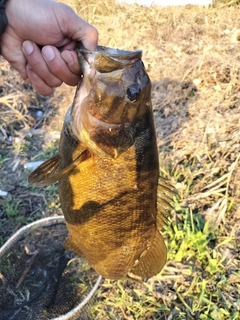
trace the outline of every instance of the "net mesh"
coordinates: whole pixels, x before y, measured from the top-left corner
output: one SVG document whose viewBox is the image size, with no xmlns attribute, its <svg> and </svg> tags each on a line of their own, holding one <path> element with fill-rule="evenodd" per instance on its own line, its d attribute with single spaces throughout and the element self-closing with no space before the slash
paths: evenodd
<svg viewBox="0 0 240 320">
<path fill-rule="evenodd" d="M 89 312 L 89 307 L 92 302 L 92 298 L 101 280 L 101 279 L 94 270 L 83 257 L 77 256 L 63 248 L 63 243 L 68 235 L 63 216 L 46 218 L 25 227 L 18 231 L 0 250 L 0 320 L 12 319 L 23 320 L 33 319 L 37 320 L 58 319 L 91 319 Z"/>
</svg>

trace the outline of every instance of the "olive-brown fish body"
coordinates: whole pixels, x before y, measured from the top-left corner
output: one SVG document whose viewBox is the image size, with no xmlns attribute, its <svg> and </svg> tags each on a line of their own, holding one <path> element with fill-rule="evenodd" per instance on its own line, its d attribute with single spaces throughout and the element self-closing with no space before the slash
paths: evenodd
<svg viewBox="0 0 240 320">
<path fill-rule="evenodd" d="M 130 272 L 136 274 L 133 267 L 137 261 L 141 261 L 141 256 L 151 252 L 151 246 L 155 238 L 161 237 L 156 225 L 157 203 L 157 189 L 159 169 L 152 115 L 149 109 L 142 121 L 141 133 L 130 148 L 115 159 L 92 154 L 88 159 L 83 162 L 68 175 L 63 176 L 59 181 L 59 192 L 63 210 L 70 235 L 68 246 L 78 253 L 82 252 L 91 263 L 99 274 L 107 278 L 116 279 L 123 278 Z M 60 151 L 62 167 L 66 167 L 79 152 L 63 132 Z M 165 262 L 166 257 L 165 246 L 161 238 L 160 256 L 156 266 L 149 256 L 149 262 L 144 261 L 146 266 L 139 276 L 147 278 L 159 272 Z"/>
<path fill-rule="evenodd" d="M 106 278 L 113 279 L 118 279 L 127 277 L 145 279 L 156 275 L 164 266 L 166 259 L 166 248 L 159 230 L 165 219 L 157 214 L 157 192 L 159 176 L 158 154 L 151 102 L 151 84 L 141 60 L 141 51 L 131 52 L 99 47 L 96 52 L 90 52 L 82 48 L 78 50 L 79 60 L 84 76 L 77 89 L 73 105 L 67 112 L 61 136 L 58 155 L 47 161 L 30 175 L 29 182 L 44 185 L 59 181 L 59 195 L 69 234 L 65 247 L 79 254 L 83 254 L 99 274 Z M 169 206 L 168 201 L 174 191 L 164 183 L 162 187 L 163 195 L 162 200 L 163 206 L 161 212 L 165 213 Z"/>
</svg>

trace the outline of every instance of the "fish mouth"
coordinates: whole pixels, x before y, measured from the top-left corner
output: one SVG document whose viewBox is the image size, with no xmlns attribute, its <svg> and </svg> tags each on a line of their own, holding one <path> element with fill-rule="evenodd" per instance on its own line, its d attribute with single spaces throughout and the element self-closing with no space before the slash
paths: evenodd
<svg viewBox="0 0 240 320">
<path fill-rule="evenodd" d="M 83 75 L 87 73 L 89 74 L 89 68 L 93 69 L 97 72 L 103 73 L 107 73 L 123 69 L 129 67 L 142 58 L 142 50 L 131 51 L 115 49 L 103 46 L 98 45 L 95 51 L 91 51 L 86 49 L 81 42 L 77 42 L 76 48 L 80 65 L 82 67 Z"/>
</svg>

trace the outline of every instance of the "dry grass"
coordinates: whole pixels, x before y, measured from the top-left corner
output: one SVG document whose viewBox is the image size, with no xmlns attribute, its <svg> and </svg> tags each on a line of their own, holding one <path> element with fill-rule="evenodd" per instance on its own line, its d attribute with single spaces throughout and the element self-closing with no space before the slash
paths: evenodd
<svg viewBox="0 0 240 320">
<path fill-rule="evenodd" d="M 240 168 L 239 164 L 240 138 L 240 21 L 239 8 L 236 4 L 232 6 L 224 3 L 214 7 L 196 7 L 192 6 L 163 8 L 157 7 L 121 6 L 110 0 L 98 2 L 94 0 L 86 1 L 69 0 L 64 2 L 71 5 L 81 17 L 87 20 L 99 30 L 99 44 L 131 50 L 138 48 L 143 49 L 143 60 L 153 83 L 153 101 L 160 154 L 162 175 L 167 176 L 180 192 L 172 214 L 171 223 L 165 231 L 169 249 L 169 259 L 167 265 L 161 274 L 143 285 L 134 286 L 125 282 L 105 282 L 100 290 L 92 312 L 95 319 L 240 319 L 240 276 L 239 272 L 240 204 Z M 51 101 L 61 101 L 62 114 L 72 101 L 72 91 L 64 86 L 58 90 Z M 10 104 L 8 110 L 12 110 L 15 97 L 10 96 L 1 99 Z"/>
<path fill-rule="evenodd" d="M 208 202 L 208 194 L 218 194 L 223 197 L 237 198 L 239 194 L 239 189 L 236 182 L 240 174 L 238 167 L 238 158 L 240 130 L 239 103 L 240 96 L 239 92 L 240 30 L 240 18 L 235 6 L 229 7 L 223 4 L 216 8 L 210 7 L 193 7 L 195 6 L 161 8 L 157 6 L 149 8 L 137 6 L 119 6 L 113 1 L 102 1 L 96 6 L 95 1 L 67 1 L 71 6 L 84 18 L 97 27 L 99 31 L 99 42 L 104 45 L 121 48 L 134 49 L 139 48 L 143 49 L 143 60 L 153 82 L 153 105 L 156 112 L 156 119 L 159 145 L 163 154 L 171 147 L 172 151 L 168 156 L 168 160 L 175 169 L 183 172 L 184 176 L 188 175 L 187 180 L 191 177 L 194 183 L 191 193 L 191 200 L 204 198 L 204 203 Z M 226 174 L 225 188 L 228 180 L 228 188 L 224 190 L 218 186 L 218 179 Z M 188 186 L 183 182 L 179 187 L 186 190 Z M 211 190 L 211 185 L 215 180 L 215 189 Z"/>
</svg>

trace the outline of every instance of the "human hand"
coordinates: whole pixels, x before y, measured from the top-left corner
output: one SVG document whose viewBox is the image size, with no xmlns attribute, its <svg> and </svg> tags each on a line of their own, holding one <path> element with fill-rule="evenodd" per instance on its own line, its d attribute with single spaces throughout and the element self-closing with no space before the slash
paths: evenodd
<svg viewBox="0 0 240 320">
<path fill-rule="evenodd" d="M 76 52 L 74 51 L 77 39 L 82 41 L 84 46 L 90 50 L 95 50 L 98 38 L 98 34 L 96 29 L 76 15 L 72 9 L 66 5 L 49 0 L 26 0 L 22 1 L 16 0 L 8 0 L 6 3 L 6 12 L 8 19 L 8 25 L 4 33 L 1 38 L 1 48 L 3 57 L 17 70 L 23 80 L 30 83 L 39 94 L 48 96 L 53 92 L 53 88 L 60 86 L 64 82 L 69 85 L 76 85 L 80 79 L 81 71 L 79 66 Z"/>
</svg>

